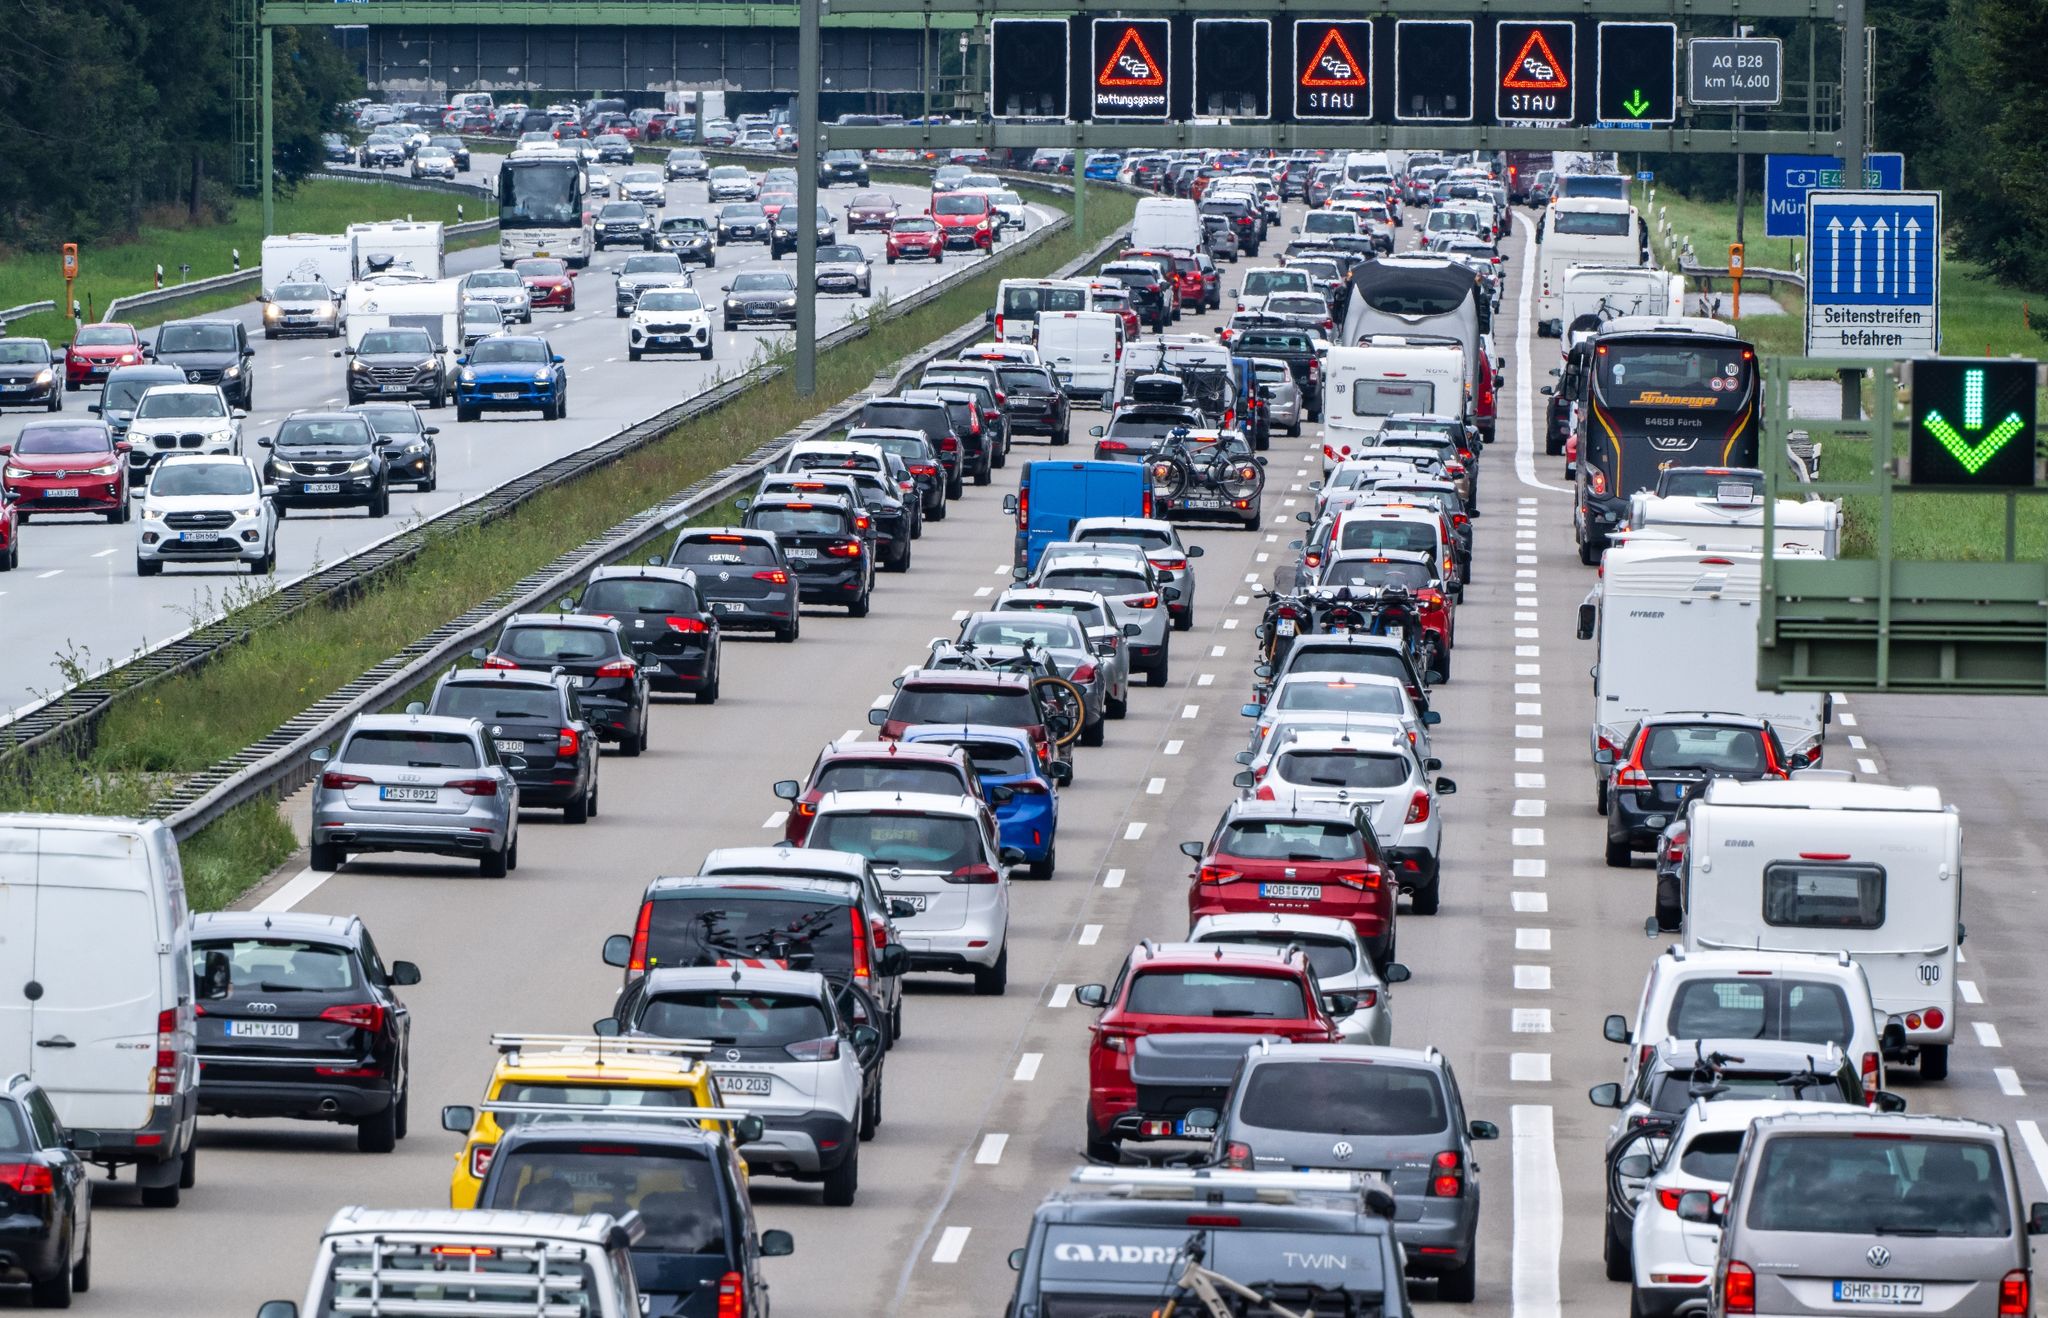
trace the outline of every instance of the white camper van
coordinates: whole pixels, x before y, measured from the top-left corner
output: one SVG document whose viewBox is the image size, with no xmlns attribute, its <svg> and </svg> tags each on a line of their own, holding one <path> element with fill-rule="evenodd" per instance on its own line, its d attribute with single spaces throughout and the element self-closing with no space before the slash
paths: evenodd
<svg viewBox="0 0 2048 1318">
<path fill-rule="evenodd" d="M 399 327 L 424 328 L 439 349 L 458 348 L 462 345 L 460 282 L 456 280 L 418 280 L 406 278 L 375 278 L 350 284 L 343 301 L 348 347 L 353 351 L 367 331 Z"/>
<path fill-rule="evenodd" d="M 1639 214 L 1629 202 L 1590 197 L 1561 199 L 1550 206 L 1543 219 L 1535 254 L 1538 291 L 1537 320 L 1539 326 L 1563 319 L 1562 293 L 1566 274 L 1576 266 L 1639 267 L 1643 264 Z"/>
<path fill-rule="evenodd" d="M 1761 550 L 1763 542 L 1765 505 L 1749 484 L 1731 484 L 1715 495 L 1657 495 L 1649 491 L 1637 492 L 1631 499 L 1628 527 L 1631 532 L 1662 532 L 1694 545 Z M 1774 552 L 1808 552 L 1831 560 L 1838 556 L 1841 519 L 1841 505 L 1832 501 L 1779 499 L 1771 511 Z"/>
<path fill-rule="evenodd" d="M 1470 400 L 1465 349 L 1449 339 L 1417 340 L 1397 335 L 1375 335 L 1351 347 L 1331 347 L 1325 361 L 1323 474 L 1326 478 L 1338 463 L 1358 455 L 1382 428 L 1387 417 L 1396 414 L 1430 414 L 1467 418 Z"/>
<path fill-rule="evenodd" d="M 1537 331 L 1540 336 L 1565 339 L 1574 331 L 1602 325 L 1621 316 L 1676 317 L 1685 315 L 1685 286 L 1683 276 L 1652 266 L 1573 264 L 1561 272 L 1555 292 L 1555 318 L 1538 320 Z"/>
<path fill-rule="evenodd" d="M 296 234 L 267 236 L 262 243 L 261 292 L 267 297 L 280 285 L 318 282 L 339 293 L 354 277 L 351 242 L 345 235 Z"/>
<path fill-rule="evenodd" d="M 347 230 L 354 278 L 361 278 L 388 262 L 388 268 L 405 269 L 435 279 L 445 277 L 445 242 L 444 227 L 441 222 L 390 221 L 352 224 Z"/>
<path fill-rule="evenodd" d="M 132 1163 L 145 1205 L 171 1207 L 193 1183 L 198 1081 L 190 923 L 175 838 L 161 821 L 47 814 L 0 814 L 0 1073 L 26 1073 L 48 1093 L 66 1127 L 79 1134 L 81 1156 L 110 1167 Z"/>
<path fill-rule="evenodd" d="M 1936 789 L 1798 778 L 1747 783 L 1717 779 L 1691 804 L 1684 878 L 1683 945 L 1690 949 L 1846 953 L 1865 970 L 1875 1008 L 1884 1015 L 1887 1058 L 1917 1062 L 1923 1079 L 1945 1078 L 1955 1027 L 1957 950 L 1964 937 L 1959 816 Z"/>
</svg>

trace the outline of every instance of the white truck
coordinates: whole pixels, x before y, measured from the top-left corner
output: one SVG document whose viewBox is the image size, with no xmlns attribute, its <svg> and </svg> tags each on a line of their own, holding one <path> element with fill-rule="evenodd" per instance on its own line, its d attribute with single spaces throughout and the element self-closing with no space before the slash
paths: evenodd
<svg viewBox="0 0 2048 1318">
<path fill-rule="evenodd" d="M 1949 1047 L 1956 1033 L 1956 957 L 1964 935 L 1960 817 L 1936 789 L 1798 777 L 1747 783 L 1716 778 L 1690 806 L 1684 878 L 1683 946 L 1689 949 L 1845 953 L 1863 968 L 1881 1022 L 1886 1060 L 1918 1063 L 1922 1079 L 1939 1080 L 1947 1075 Z"/>
<path fill-rule="evenodd" d="M 350 224 L 346 236 L 350 244 L 352 275 L 357 279 L 386 268 L 407 269 L 438 280 L 445 276 L 445 236 L 443 223 L 437 221 L 389 221 Z"/>
<path fill-rule="evenodd" d="M 261 292 L 268 297 L 282 284 L 322 283 L 335 292 L 341 290 L 355 277 L 351 240 L 346 235 L 294 234 L 273 235 L 264 239 L 261 251 Z"/>
<path fill-rule="evenodd" d="M 1620 316 L 1676 317 L 1685 315 L 1685 288 L 1683 276 L 1653 266 L 1577 264 L 1562 271 L 1554 299 L 1555 317 L 1538 321 L 1538 336 L 1570 340 L 1575 332 L 1598 328 Z"/>
<path fill-rule="evenodd" d="M 1419 341 L 1396 335 L 1373 335 L 1350 347 L 1331 347 L 1324 362 L 1325 383 L 1323 473 L 1326 477 L 1337 464 L 1364 451 L 1390 415 L 1413 413 L 1466 417 L 1469 413 L 1470 395 L 1466 350 L 1446 337 Z"/>
<path fill-rule="evenodd" d="M 366 331 L 407 326 L 426 329 L 439 349 L 460 349 L 462 342 L 460 281 L 447 279 L 422 280 L 400 277 L 362 279 L 349 285 L 342 303 L 349 350 L 355 350 Z"/>
</svg>

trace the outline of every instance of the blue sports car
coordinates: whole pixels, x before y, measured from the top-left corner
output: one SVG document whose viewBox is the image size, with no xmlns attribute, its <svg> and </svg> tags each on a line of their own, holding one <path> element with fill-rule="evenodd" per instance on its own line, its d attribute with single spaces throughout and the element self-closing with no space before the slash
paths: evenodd
<svg viewBox="0 0 2048 1318">
<path fill-rule="evenodd" d="M 1016 847 L 1024 853 L 1033 879 L 1051 879 L 1055 868 L 1059 785 L 1070 779 L 1070 767 L 1062 761 L 1048 766 L 1039 763 L 1027 730 L 999 725 L 949 724 L 912 726 L 904 731 L 903 742 L 936 742 L 961 746 L 976 770 L 986 795 L 995 805 L 1001 847 Z"/>
<path fill-rule="evenodd" d="M 458 421 L 476 421 L 484 410 L 539 410 L 547 421 L 567 417 L 566 374 L 563 357 L 553 351 L 547 340 L 541 336 L 496 334 L 477 341 L 464 356 L 458 357 L 455 396 Z"/>
</svg>

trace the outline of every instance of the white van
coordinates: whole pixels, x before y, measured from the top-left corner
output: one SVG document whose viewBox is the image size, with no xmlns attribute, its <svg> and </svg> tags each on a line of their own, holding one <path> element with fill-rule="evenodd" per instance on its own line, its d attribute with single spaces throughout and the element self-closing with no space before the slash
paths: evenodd
<svg viewBox="0 0 2048 1318">
<path fill-rule="evenodd" d="M 294 234 L 269 236 L 263 240 L 261 252 L 261 293 L 271 296 L 279 285 L 319 282 L 336 292 L 342 291 L 354 276 L 351 242 L 345 235 Z"/>
<path fill-rule="evenodd" d="M 1122 316 L 1108 312 L 1066 311 L 1041 315 L 1038 326 L 1039 361 L 1051 370 L 1063 393 L 1072 399 L 1097 401 L 1106 409 L 1114 399 L 1125 342 L 1125 324 Z"/>
<path fill-rule="evenodd" d="M 1326 477 L 1336 464 L 1358 454 L 1391 414 L 1414 413 L 1466 417 L 1470 409 L 1466 354 L 1462 348 L 1442 338 L 1420 344 L 1402 336 L 1375 335 L 1351 347 L 1331 347 L 1325 361 L 1323 473 Z"/>
<path fill-rule="evenodd" d="M 389 221 L 351 224 L 346 234 L 351 246 L 353 275 L 358 279 L 371 272 L 372 260 L 389 257 L 393 268 L 407 269 L 434 279 L 445 277 L 445 237 L 443 224 L 438 221 Z"/>
<path fill-rule="evenodd" d="M 1629 264 L 1618 266 L 1576 264 L 1563 272 L 1556 292 L 1557 318 L 1538 321 L 1537 332 L 1542 337 L 1566 338 L 1580 322 L 1603 324 L 1621 316 L 1678 317 L 1685 315 L 1685 288 L 1683 276 L 1652 266 Z"/>
<path fill-rule="evenodd" d="M 1179 249 L 1193 252 L 1203 250 L 1202 231 L 1197 203 L 1189 199 L 1158 197 L 1141 198 L 1136 204 L 1130 228 L 1129 247 L 1149 251 Z"/>
<path fill-rule="evenodd" d="M 1689 837 L 1683 873 L 1683 943 L 1688 949 L 1848 953 L 1868 975 L 1874 1007 L 1885 1016 L 1886 1057 L 1917 1062 L 1922 1079 L 1944 1079 L 1956 1026 L 1955 967 L 1964 932 L 1960 819 L 1935 788 L 1796 779 L 1759 782 L 1715 779 L 1689 807 Z"/>
<path fill-rule="evenodd" d="M 1537 325 L 1565 319 L 1562 295 L 1565 275 L 1575 266 L 1640 267 L 1644 264 L 1638 212 L 1629 202 L 1597 198 L 1566 198 L 1553 203 L 1542 220 L 1535 257 L 1538 284 Z"/>
<path fill-rule="evenodd" d="M 1581 606 L 1577 635 L 1598 642 L 1593 668 L 1594 708 L 1588 754 L 1618 750 L 1630 729 L 1643 718 L 1675 710 L 1710 710 L 1769 719 L 1790 754 L 1818 748 L 1828 716 L 1826 697 L 1819 692 L 1762 692 L 1757 687 L 1761 552 L 1717 546 L 1702 548 L 1661 532 L 1640 532 L 1619 539 L 1608 549 L 1599 585 Z"/>
<path fill-rule="evenodd" d="M 1658 495 L 1644 490 L 1631 497 L 1628 526 L 1631 532 L 1663 532 L 1700 547 L 1712 546 L 1761 550 L 1763 540 L 1765 504 L 1748 484 L 1732 484 L 1714 496 Z M 1772 532 L 1777 554 L 1792 551 L 1816 554 L 1829 560 L 1838 556 L 1841 519 L 1840 504 L 1823 500 L 1778 499 L 1772 511 Z"/>
<path fill-rule="evenodd" d="M 1035 279 L 1005 279 L 1000 282 L 992 322 L 997 339 L 1006 342 L 1035 343 L 1037 321 L 1046 312 L 1087 310 L 1088 281 L 1072 279 Z"/>
<path fill-rule="evenodd" d="M 190 921 L 175 838 L 161 821 L 44 814 L 0 814 L 0 1074 L 26 1073 L 47 1091 L 66 1127 L 81 1134 L 84 1157 L 104 1165 L 133 1164 L 145 1205 L 171 1207 L 192 1183 L 198 1083 Z"/>
<path fill-rule="evenodd" d="M 1351 152 L 1344 157 L 1343 172 L 1346 182 L 1360 182 L 1379 175 L 1390 175 L 1394 173 L 1389 155 L 1385 152 Z"/>
</svg>

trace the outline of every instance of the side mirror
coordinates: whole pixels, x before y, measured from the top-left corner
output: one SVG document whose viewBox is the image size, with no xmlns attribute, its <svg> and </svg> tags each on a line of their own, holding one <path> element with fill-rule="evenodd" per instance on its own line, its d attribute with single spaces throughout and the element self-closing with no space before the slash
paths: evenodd
<svg viewBox="0 0 2048 1318">
<path fill-rule="evenodd" d="M 465 366 L 469 364 L 469 359 L 466 354 L 458 355 L 455 359 L 456 366 Z"/>
<path fill-rule="evenodd" d="M 868 715 L 868 722 L 873 726 L 880 727 L 885 725 L 888 721 L 888 712 L 886 708 L 871 708 Z"/>
<path fill-rule="evenodd" d="M 1007 494 L 1003 496 L 1002 509 L 1006 514 L 1015 515 L 1018 511 L 1018 500 L 1014 494 Z"/>
<path fill-rule="evenodd" d="M 2048 1234 L 2048 1203 L 2038 1203 L 2029 1204 L 2027 1219 L 2027 1233 L 2031 1235 Z"/>
<path fill-rule="evenodd" d="M 1021 1272 L 1026 1258 L 1026 1251 L 1022 1246 L 1011 1250 L 1007 1257 L 1008 1264 L 1012 1271 Z"/>
<path fill-rule="evenodd" d="M 483 647 L 475 647 L 469 653 L 470 658 L 480 663 L 486 660 L 488 653 Z"/>
<path fill-rule="evenodd" d="M 855 1050 L 865 1059 L 872 1056 L 879 1047 L 881 1040 L 880 1034 L 873 1026 L 861 1025 L 853 1028 L 849 1037 Z"/>
<path fill-rule="evenodd" d="M 1421 716 L 1422 721 L 1425 726 L 1438 726 L 1442 720 L 1441 712 L 1434 710 L 1424 710 Z"/>
<path fill-rule="evenodd" d="M 1656 916 L 1653 915 L 1645 918 L 1644 927 L 1645 938 L 1654 939 L 1663 931 Z"/>
<path fill-rule="evenodd" d="M 890 898 L 889 903 L 889 914 L 892 919 L 907 919 L 916 916 L 919 912 L 918 907 L 908 899 L 902 898 Z"/>
<path fill-rule="evenodd" d="M 1028 863 L 1026 855 L 1021 848 L 1014 847 L 1000 847 L 998 853 L 998 861 L 1005 866 L 1018 866 Z"/>
<path fill-rule="evenodd" d="M 742 497 L 734 500 L 734 506 L 736 511 L 744 513 L 751 504 L 751 499 L 747 497 Z"/>
<path fill-rule="evenodd" d="M 1089 433 L 1092 437 L 1102 437 L 1105 433 L 1105 428 L 1099 425 L 1090 428 Z"/>
<path fill-rule="evenodd" d="M 264 1302 L 259 1308 L 257 1318 L 298 1318 L 298 1308 L 294 1302 L 287 1300 L 272 1300 Z"/>
<path fill-rule="evenodd" d="M 1185 547 L 1184 552 L 1186 557 L 1190 559 L 1204 557 L 1205 553 L 1204 547 L 1200 545 L 1190 545 Z"/>
<path fill-rule="evenodd" d="M 1062 787 L 1070 785 L 1072 781 L 1072 765 L 1061 760 L 1048 766 L 1048 775 L 1055 784 Z"/>
<path fill-rule="evenodd" d="M 1313 525 L 1314 520 L 1313 516 L 1309 510 L 1300 510 L 1295 515 L 1295 519 L 1302 524 Z"/>
<path fill-rule="evenodd" d="M 507 754 L 502 757 L 502 763 L 504 767 L 515 772 L 527 770 L 530 766 L 529 761 L 523 756 L 512 754 Z"/>
<path fill-rule="evenodd" d="M 441 1109 L 441 1127 L 452 1133 L 467 1135 L 474 1127 L 477 1119 L 477 1108 L 465 1105 L 447 1105 Z"/>
<path fill-rule="evenodd" d="M 1473 1120 L 1468 1125 L 1468 1137 L 1477 1140 L 1496 1140 L 1501 1136 L 1498 1126 L 1493 1122 L 1481 1120 Z"/>
<path fill-rule="evenodd" d="M 103 413 L 103 407 L 99 404 L 88 404 L 88 411 L 95 415 L 99 415 Z"/>
<path fill-rule="evenodd" d="M 259 448 L 270 449 L 273 445 L 273 441 L 271 437 L 259 437 L 256 442 Z"/>
<path fill-rule="evenodd" d="M 1610 1082 L 1591 1087 L 1587 1092 L 1589 1100 L 1594 1106 L 1618 1110 L 1622 1105 L 1620 1086 L 1616 1083 Z"/>
<path fill-rule="evenodd" d="M 565 358 L 559 354 L 551 354 L 551 359 L 552 364 L 565 364 Z"/>
<path fill-rule="evenodd" d="M 1646 1154 L 1631 1154 L 1623 1157 L 1617 1161 L 1615 1169 L 1618 1176 L 1631 1180 L 1641 1180 L 1650 1176 L 1654 1169 L 1651 1158 Z"/>
<path fill-rule="evenodd" d="M 773 794 L 778 798 L 791 801 L 796 801 L 801 793 L 801 784 L 795 780 L 782 780 L 773 784 Z"/>
<path fill-rule="evenodd" d="M 1166 586 L 1160 592 L 1164 599 L 1170 602 L 1179 600 L 1183 593 L 1178 586 Z"/>
<path fill-rule="evenodd" d="M 1551 385 L 1544 385 L 1539 387 L 1538 392 L 1542 395 L 1547 397 L 1555 395 L 1555 387 Z"/>
<path fill-rule="evenodd" d="M 759 1252 L 762 1257 L 780 1257 L 792 1255 L 794 1249 L 794 1239 L 790 1232 L 780 1229 L 770 1229 L 761 1234 L 759 1248 Z"/>
<path fill-rule="evenodd" d="M 1355 1014 L 1359 1006 L 1359 1000 L 1357 995 L 1346 993 L 1330 993 L 1323 995 L 1325 1009 L 1332 1018 L 1341 1019 Z"/>
<path fill-rule="evenodd" d="M 100 1148 L 100 1137 L 98 1132 L 93 1130 L 68 1130 L 65 1136 L 65 1146 L 75 1151 L 91 1152 Z"/>
<path fill-rule="evenodd" d="M 1582 602 L 1578 608 L 1576 638 L 1582 640 L 1589 640 L 1593 638 L 1597 623 L 1598 606 L 1590 602 Z"/>
<path fill-rule="evenodd" d="M 1192 859 L 1199 859 L 1203 853 L 1203 847 L 1201 843 L 1196 841 L 1186 841 L 1179 845 L 1180 853 Z"/>
<path fill-rule="evenodd" d="M 1274 676 L 1274 667 L 1270 664 L 1262 663 L 1254 666 L 1254 675 L 1259 678 L 1269 680 Z"/>
<path fill-rule="evenodd" d="M 1618 1014 L 1610 1014 L 1604 1019 L 1602 1033 L 1605 1040 L 1611 1043 L 1626 1045 L 1632 1042 L 1632 1035 L 1625 1018 Z"/>
<path fill-rule="evenodd" d="M 1245 790 L 1253 790 L 1256 786 L 1256 780 L 1253 774 L 1247 769 L 1234 775 L 1232 779 L 1233 786 Z"/>
<path fill-rule="evenodd" d="M 629 964 L 633 940 L 630 935 L 616 934 L 606 938 L 602 947 L 602 959 L 606 965 L 623 968 Z"/>
<path fill-rule="evenodd" d="M 1009 803 L 1014 799 L 1015 791 L 1012 787 L 1000 785 L 986 789 L 988 798 L 992 804 L 1000 806 Z"/>
<path fill-rule="evenodd" d="M 593 1022 L 592 1033 L 600 1037 L 618 1037 L 621 1033 L 619 1022 L 615 1018 L 607 1017 Z"/>
<path fill-rule="evenodd" d="M 1143 633 L 1143 628 L 1141 624 L 1129 623 L 1123 626 L 1122 630 L 1124 635 L 1128 638 L 1134 638 L 1139 636 Z"/>
<path fill-rule="evenodd" d="M 1435 781 L 1434 786 L 1435 792 L 1440 796 L 1445 796 L 1456 794 L 1458 790 L 1456 781 L 1443 777 L 1438 777 Z"/>
<path fill-rule="evenodd" d="M 1902 1052 L 1907 1044 L 1903 1025 L 1896 1021 L 1886 1025 L 1881 1033 L 1881 1042 L 1886 1052 Z"/>
<path fill-rule="evenodd" d="M 1389 985 L 1408 982 L 1412 979 L 1412 970 L 1403 963 L 1389 962 L 1379 971 L 1382 982 Z"/>
<path fill-rule="evenodd" d="M 1098 983 L 1082 985 L 1075 990 L 1075 1000 L 1083 1006 L 1099 1009 L 1107 1004 L 1107 987 Z"/>
<path fill-rule="evenodd" d="M 1907 1110 L 1907 1101 L 1904 1096 L 1893 1092 L 1879 1090 L 1875 1096 L 1876 1106 L 1880 1112 L 1890 1114 L 1902 1113 Z"/>
<path fill-rule="evenodd" d="M 322 747 L 314 750 L 309 757 L 313 763 L 326 763 L 331 757 L 331 752 L 328 748 Z"/>
<path fill-rule="evenodd" d="M 1597 765 L 1610 766 L 1615 763 L 1615 754 L 1611 748 L 1601 747 L 1595 751 L 1593 758 Z"/>
<path fill-rule="evenodd" d="M 1263 713 L 1263 705 L 1248 703 L 1241 706 L 1240 713 L 1242 717 L 1251 718 L 1258 718 Z"/>
<path fill-rule="evenodd" d="M 908 958 L 908 951 L 900 945 L 893 943 L 875 951 L 875 964 L 876 972 L 885 977 L 900 976 L 909 969 Z M 896 915 L 892 901 L 892 916 Z M 913 910 L 910 915 L 917 914 Z"/>
<path fill-rule="evenodd" d="M 983 320 L 985 325 L 993 325 L 996 317 L 994 309 L 990 308 L 984 312 Z"/>
<path fill-rule="evenodd" d="M 390 968 L 389 979 L 392 984 L 403 987 L 416 986 L 421 982 L 421 972 L 416 964 L 405 960 L 398 960 L 393 962 Z"/>
<path fill-rule="evenodd" d="M 1693 1190 L 1684 1192 L 1680 1198 L 1676 1213 L 1680 1220 L 1697 1224 L 1718 1225 L 1722 1219 L 1721 1209 L 1714 1203 L 1711 1191 Z"/>
</svg>

